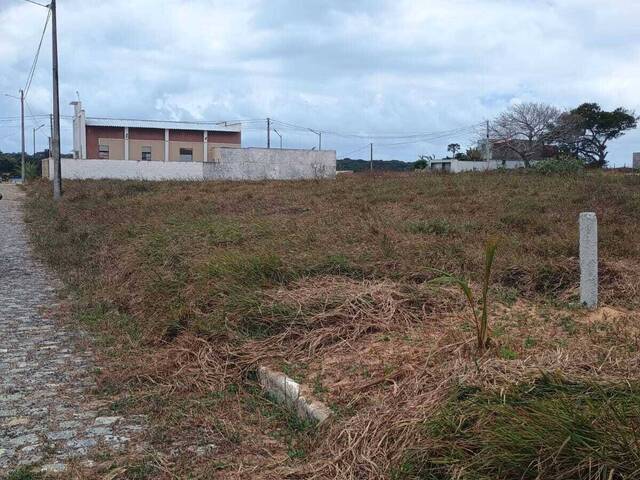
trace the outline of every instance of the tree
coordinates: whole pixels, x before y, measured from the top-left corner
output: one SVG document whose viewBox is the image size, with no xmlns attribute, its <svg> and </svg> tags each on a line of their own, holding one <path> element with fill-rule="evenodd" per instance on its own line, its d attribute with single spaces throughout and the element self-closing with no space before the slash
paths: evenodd
<svg viewBox="0 0 640 480">
<path fill-rule="evenodd" d="M 470 148 L 466 150 L 465 158 L 466 160 L 473 161 L 480 161 L 484 160 L 483 152 L 480 149 L 476 148 Z"/>
<path fill-rule="evenodd" d="M 524 103 L 514 105 L 497 117 L 490 128 L 494 148 L 501 148 L 512 153 L 524 162 L 525 166 L 529 168 L 531 160 L 541 159 L 545 144 L 553 142 L 558 131 L 557 125 L 562 112 L 554 106 L 540 103 Z"/>
<path fill-rule="evenodd" d="M 608 142 L 624 135 L 626 131 L 636 128 L 638 119 L 633 112 L 620 107 L 612 111 L 605 111 L 596 103 L 584 103 L 561 118 L 559 124 L 564 131 L 568 133 L 561 143 L 564 150 L 579 156 L 590 166 L 602 168 L 607 165 L 607 146 Z"/>
<path fill-rule="evenodd" d="M 447 150 L 447 151 L 452 153 L 452 158 L 456 158 L 456 153 L 460 151 L 461 147 L 460 148 L 460 144 L 456 143 L 452 143 L 448 145 Z"/>
</svg>

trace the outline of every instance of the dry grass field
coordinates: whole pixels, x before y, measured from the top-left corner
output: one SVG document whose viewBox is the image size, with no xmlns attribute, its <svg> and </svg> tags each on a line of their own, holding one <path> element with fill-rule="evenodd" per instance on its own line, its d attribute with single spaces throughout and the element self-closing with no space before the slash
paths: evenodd
<svg viewBox="0 0 640 480">
<path fill-rule="evenodd" d="M 151 453 L 140 458 L 105 463 L 105 473 L 120 465 L 122 478 L 329 479 L 640 479 L 640 350 L 640 176 L 592 173 L 571 177 L 516 173 L 450 175 L 407 174 L 345 177 L 332 181 L 233 183 L 65 182 L 65 199 L 55 205 L 46 182 L 30 185 L 27 218 L 37 251 L 65 282 L 70 296 L 65 320 L 93 333 L 105 367 L 97 373 L 102 395 L 113 397 L 113 411 L 149 414 Z M 295 418 L 262 394 L 255 380 L 256 365 L 269 365 L 308 385 L 336 414 L 319 428 Z M 490 349 L 477 351 L 470 311 L 458 289 L 431 283 L 441 270 L 469 279 L 476 292 L 483 274 L 485 241 L 499 241 L 489 293 Z M 590 313 L 578 307 L 578 213 L 595 210 L 599 217 L 601 309 Z"/>
</svg>

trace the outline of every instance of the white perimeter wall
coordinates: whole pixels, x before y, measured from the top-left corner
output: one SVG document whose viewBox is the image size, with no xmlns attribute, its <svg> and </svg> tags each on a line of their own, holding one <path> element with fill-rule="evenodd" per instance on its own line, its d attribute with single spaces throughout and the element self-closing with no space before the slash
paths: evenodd
<svg viewBox="0 0 640 480">
<path fill-rule="evenodd" d="M 455 160 L 451 160 L 451 172 L 456 173 L 470 171 L 482 171 L 495 170 L 501 168 L 511 169 L 524 168 L 525 166 L 524 161 L 514 160 L 509 160 L 504 163 L 500 160 L 478 161 L 462 161 L 453 159 Z"/>
<path fill-rule="evenodd" d="M 269 179 L 306 179 L 335 178 L 336 172 L 336 152 L 331 150 L 319 151 L 284 149 L 245 148 L 241 149 L 225 148 L 216 148 L 208 162 L 204 164 L 204 175 L 206 179 L 256 180 Z"/>
<path fill-rule="evenodd" d="M 216 148 L 209 162 L 177 162 L 118 160 L 89 160 L 62 158 L 62 176 L 66 179 L 120 179 L 157 180 L 251 180 L 278 179 L 282 180 L 305 179 L 336 178 L 336 151 L 319 151 L 251 148 L 246 149 L 232 148 Z M 47 171 L 53 173 L 53 159 L 47 159 L 49 168 L 43 168 L 43 176 L 47 176 Z"/>
<path fill-rule="evenodd" d="M 163 180 L 203 180 L 203 162 L 171 162 L 149 161 L 101 160 L 89 160 L 62 158 L 61 162 L 62 174 L 63 179 L 114 179 Z M 53 173 L 53 160 L 49 159 L 49 172 Z"/>
</svg>

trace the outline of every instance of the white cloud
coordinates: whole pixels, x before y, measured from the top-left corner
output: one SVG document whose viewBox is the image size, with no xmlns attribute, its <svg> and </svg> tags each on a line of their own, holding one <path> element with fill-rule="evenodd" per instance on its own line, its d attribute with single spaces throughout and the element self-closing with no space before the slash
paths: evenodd
<svg viewBox="0 0 640 480">
<path fill-rule="evenodd" d="M 567 109 L 585 101 L 599 101 L 606 109 L 621 105 L 639 110 L 640 64 L 640 1 L 620 0 L 604 3 L 594 0 L 305 0 L 243 0 L 231 2 L 221 0 L 111 1 L 66 0 L 59 3 L 61 103 L 65 112 L 78 89 L 90 115 L 178 119 L 229 119 L 274 117 L 285 121 L 333 131 L 382 133 L 449 130 L 488 119 L 516 100 L 546 101 Z M 0 63 L 0 92 L 14 92 L 24 84 L 46 11 L 20 0 L 0 0 Z M 50 45 L 48 36 L 29 100 L 32 109 L 41 113 L 50 111 Z M 457 138 L 444 138 L 432 144 L 377 147 L 381 157 L 412 160 L 420 153 L 444 154 L 447 141 L 471 142 L 468 135 Z M 640 150 L 640 134 L 633 133 L 612 145 L 611 158 L 620 164 L 629 161 L 631 150 Z M 16 127 L 0 123 L 0 150 L 16 150 L 19 146 Z M 315 143 L 314 134 L 283 130 L 285 145 L 307 147 Z M 327 136 L 323 144 L 343 154 L 360 146 L 358 140 Z M 0 117 L 17 114 L 16 101 L 0 96 Z M 246 144 L 263 142 L 264 134 L 253 127 L 245 132 Z M 64 139 L 68 151 L 70 130 L 66 129 Z"/>
</svg>

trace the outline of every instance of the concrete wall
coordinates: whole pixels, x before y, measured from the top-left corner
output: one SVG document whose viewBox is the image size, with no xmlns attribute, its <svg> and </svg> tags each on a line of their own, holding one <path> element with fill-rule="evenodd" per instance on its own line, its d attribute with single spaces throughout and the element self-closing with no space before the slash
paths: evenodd
<svg viewBox="0 0 640 480">
<path fill-rule="evenodd" d="M 501 168 L 511 169 L 524 168 L 525 166 L 524 161 L 514 160 L 508 160 L 503 163 L 501 160 L 494 160 L 474 162 L 475 161 L 463 161 L 454 159 L 452 160 L 451 171 L 455 173 L 470 171 L 484 171 L 495 170 Z"/>
<path fill-rule="evenodd" d="M 305 179 L 336 178 L 336 151 L 314 151 L 302 150 L 218 148 L 213 149 L 213 158 L 208 162 L 185 162 L 159 161 L 62 159 L 62 176 L 66 179 L 107 179 L 180 180 L 253 180 L 276 179 L 284 180 Z M 46 159 L 47 165 L 43 165 L 43 177 L 53 170 L 53 159 Z"/>
<path fill-rule="evenodd" d="M 61 163 L 62 175 L 63 179 L 129 179 L 152 180 L 203 180 L 203 162 L 177 162 L 106 160 L 87 160 L 62 158 Z M 53 159 L 48 159 L 49 165 L 46 173 L 53 172 Z"/>
<path fill-rule="evenodd" d="M 336 151 L 320 151 L 281 149 L 247 148 L 240 149 L 228 148 L 215 148 L 209 162 L 204 164 L 204 171 L 205 179 L 259 180 L 268 179 L 302 179 L 335 178 L 336 172 Z"/>
<path fill-rule="evenodd" d="M 519 160 L 508 160 L 503 163 L 501 160 L 477 161 L 466 161 L 454 159 L 443 159 L 439 160 L 434 160 L 430 162 L 430 170 L 437 171 L 442 171 L 456 173 L 471 171 L 486 171 L 495 170 L 500 168 L 511 169 L 524 168 L 525 166 L 524 162 Z"/>
</svg>

